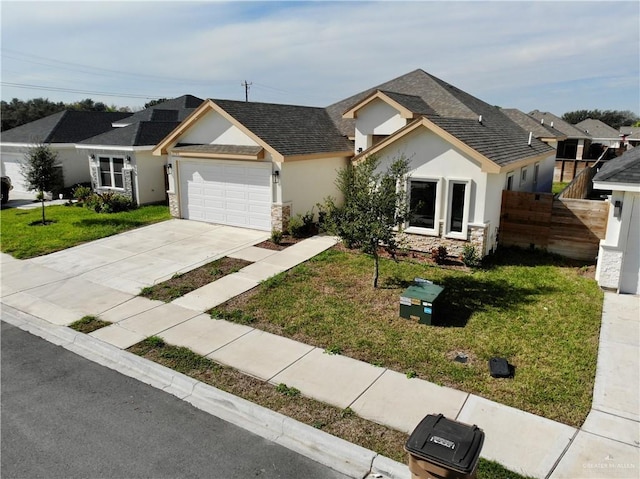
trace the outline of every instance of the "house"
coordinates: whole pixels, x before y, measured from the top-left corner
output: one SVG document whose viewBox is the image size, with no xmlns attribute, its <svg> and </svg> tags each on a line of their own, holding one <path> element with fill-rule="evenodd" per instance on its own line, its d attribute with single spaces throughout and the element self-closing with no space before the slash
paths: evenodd
<svg viewBox="0 0 640 479">
<path fill-rule="evenodd" d="M 600 147 L 591 150 L 592 137 L 589 134 L 549 112 L 543 112 L 535 110 L 529 113 L 529 116 L 540 122 L 540 124 L 558 131 L 565 135 L 565 139 L 558 142 L 556 150 L 556 160 L 554 176 L 554 181 L 559 182 L 571 182 L 579 173 L 595 164 L 602 152 Z"/>
<path fill-rule="evenodd" d="M 598 156 L 603 161 L 607 161 L 623 153 L 626 149 L 626 143 L 623 135 L 618 131 L 601 121 L 600 120 L 588 118 L 574 125 L 581 129 L 592 137 L 590 156 L 594 157 Z"/>
<path fill-rule="evenodd" d="M 451 253 L 459 253 L 466 244 L 473 244 L 482 257 L 496 247 L 503 189 L 534 192 L 550 192 L 553 173 L 553 148 L 531 136 L 495 107 L 421 70 L 416 70 L 328 107 L 334 115 L 342 111 L 340 122 L 343 132 L 354 139 L 354 162 L 373 154 L 380 156 L 383 169 L 395 158 L 403 156 L 410 161 L 410 171 L 405 185 L 413 215 L 405 226 L 402 239 L 409 248 L 428 251 L 435 246 L 446 246 Z"/>
<path fill-rule="evenodd" d="M 625 147 L 633 146 L 634 147 L 640 145 L 640 126 L 622 126 L 619 130 L 620 136 Z"/>
<path fill-rule="evenodd" d="M 549 123 L 540 122 L 533 117 L 515 108 L 501 108 L 502 113 L 503 113 L 522 128 L 526 131 L 531 132 L 534 137 L 547 144 L 557 150 L 559 142 L 567 140 L 567 135 L 554 127 Z"/>
<path fill-rule="evenodd" d="M 177 217 L 270 231 L 287 229 L 289 217 L 310 211 L 328 195 L 340 195 L 334 183 L 337 170 L 346 165 L 353 152 L 352 143 L 338 131 L 325 109 L 312 107 L 209 99 L 198 108 L 177 128 L 157 145 L 152 154 L 159 156 L 168 155 L 168 187 L 169 203 L 172 215 Z"/>
<path fill-rule="evenodd" d="M 615 290 L 621 293 L 640 294 L 640 147 L 632 148 L 603 166 L 593 179 L 594 187 L 598 189 L 612 191 L 609 198 L 610 208 L 605 239 L 600 243 L 596 273 L 596 278 L 600 287 Z"/>
<path fill-rule="evenodd" d="M 165 169 L 166 159 L 151 155 L 155 145 L 172 131 L 204 101 L 189 94 L 163 102 L 114 122 L 110 131 L 88 138 L 76 144 L 76 151 L 84 160 L 84 166 L 90 178 L 93 190 L 99 192 L 111 191 L 128 197 L 139 205 L 166 201 L 167 189 Z"/>
<path fill-rule="evenodd" d="M 75 144 L 90 137 L 113 130 L 112 123 L 131 115 L 131 113 L 115 112 L 73 111 L 62 111 L 34 121 L 2 132 L 0 139 L 0 153 L 2 176 L 9 176 L 12 181 L 14 192 L 28 192 L 20 167 L 30 148 L 40 144 L 47 145 L 57 153 L 59 162 L 62 168 L 65 188 L 79 183 L 90 182 L 90 176 L 85 157 L 76 150 Z"/>
<path fill-rule="evenodd" d="M 475 244 L 482 256 L 496 247 L 502 190 L 550 191 L 553 172 L 553 148 L 534 138 L 494 107 L 419 69 L 324 108 L 219 100 L 207 100 L 153 150 L 154 155 L 168 155 L 169 202 L 173 216 L 266 230 L 283 229 L 292 215 L 305 213 L 328 196 L 340 197 L 335 185 L 336 172 L 339 168 L 372 154 L 379 155 L 383 165 L 402 154 L 411 161 L 411 171 L 405 187 L 415 214 L 402 235 L 409 247 L 425 250 L 435 245 L 445 245 L 453 252 L 460 251 L 465 244 Z"/>
</svg>

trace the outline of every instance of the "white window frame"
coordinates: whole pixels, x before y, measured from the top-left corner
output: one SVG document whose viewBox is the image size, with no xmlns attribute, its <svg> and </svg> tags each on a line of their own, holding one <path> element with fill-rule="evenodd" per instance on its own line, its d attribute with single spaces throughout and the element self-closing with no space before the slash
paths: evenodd
<svg viewBox="0 0 640 479">
<path fill-rule="evenodd" d="M 527 175 L 528 169 L 527 167 L 523 167 L 521 170 L 520 179 L 520 184 L 521 186 L 527 183 Z"/>
<path fill-rule="evenodd" d="M 407 233 L 434 236 L 439 236 L 440 232 L 441 213 L 441 203 L 443 183 L 444 183 L 442 178 L 434 177 L 420 177 L 410 176 L 406 182 L 407 200 L 410 205 L 411 185 L 411 181 L 420 182 L 431 182 L 436 183 L 435 205 L 434 218 L 434 228 L 429 228 L 414 226 L 410 226 L 409 221 L 405 222 L 405 232 Z"/>
<path fill-rule="evenodd" d="M 470 210 L 471 191 L 472 181 L 466 178 L 452 178 L 447 180 L 446 185 L 446 206 L 444 230 L 444 236 L 448 238 L 461 239 L 465 240 L 468 239 L 468 229 Z M 456 184 L 461 184 L 465 185 L 463 212 L 462 227 L 460 232 L 451 230 L 450 228 L 452 211 L 453 187 Z"/>
<path fill-rule="evenodd" d="M 100 186 L 100 188 L 107 189 L 111 189 L 121 191 L 125 190 L 124 174 L 125 164 L 126 164 L 124 156 L 123 157 L 117 156 L 98 156 L 98 175 Z M 122 175 L 122 187 L 115 186 L 115 181 L 114 160 L 122 160 L 122 169 L 120 174 Z M 103 184 L 103 180 L 102 175 L 103 171 L 101 168 L 101 161 L 107 159 L 109 160 L 109 167 L 110 185 Z"/>
</svg>

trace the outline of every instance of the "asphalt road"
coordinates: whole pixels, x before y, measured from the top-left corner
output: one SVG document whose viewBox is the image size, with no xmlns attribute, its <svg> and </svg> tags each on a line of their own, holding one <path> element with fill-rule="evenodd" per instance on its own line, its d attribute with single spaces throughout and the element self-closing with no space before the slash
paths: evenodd
<svg viewBox="0 0 640 479">
<path fill-rule="evenodd" d="M 266 478 L 343 478 L 347 477 L 282 447 L 201 411 L 175 397 L 85 359 L 6 323 L 1 322 L 1 478 L 6 479 L 65 478 L 196 478 L 245 479 L 253 477 Z"/>
</svg>

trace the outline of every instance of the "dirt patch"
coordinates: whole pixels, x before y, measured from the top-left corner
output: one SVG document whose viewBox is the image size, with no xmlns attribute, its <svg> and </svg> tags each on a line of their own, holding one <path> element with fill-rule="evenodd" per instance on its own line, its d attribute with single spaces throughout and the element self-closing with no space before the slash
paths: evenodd
<svg viewBox="0 0 640 479">
<path fill-rule="evenodd" d="M 194 290 L 204 286 L 229 274 L 236 272 L 252 263 L 245 260 L 234 258 L 224 257 L 188 272 L 181 274 L 174 275 L 171 279 L 143 289 L 140 295 L 147 298 L 167 302 L 169 302 Z"/>
<path fill-rule="evenodd" d="M 255 245 L 257 247 L 272 250 L 280 251 L 286 248 L 299 242 L 305 238 L 295 238 L 286 234 L 279 243 L 276 243 L 271 240 L 266 240 L 262 242 Z"/>
</svg>

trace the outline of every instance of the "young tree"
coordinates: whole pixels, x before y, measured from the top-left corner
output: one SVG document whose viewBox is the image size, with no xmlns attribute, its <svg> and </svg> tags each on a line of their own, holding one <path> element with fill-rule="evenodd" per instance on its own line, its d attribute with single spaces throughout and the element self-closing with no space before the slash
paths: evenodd
<svg viewBox="0 0 640 479">
<path fill-rule="evenodd" d="M 48 145 L 38 145 L 29 149 L 21 166 L 21 172 L 25 179 L 27 186 L 30 191 L 37 191 L 42 204 L 42 225 L 46 224 L 45 216 L 44 195 L 44 191 L 51 191 L 57 188 L 63 183 L 62 178 L 62 170 L 57 162 L 57 154 Z"/>
<path fill-rule="evenodd" d="M 373 155 L 354 165 L 350 164 L 338 172 L 336 185 L 344 197 L 344 203 L 339 207 L 331 197 L 326 200 L 328 229 L 339 236 L 349 248 L 358 248 L 374 258 L 373 288 L 378 287 L 379 269 L 379 251 L 381 247 L 394 256 L 398 246 L 396 240 L 394 228 L 403 224 L 408 216 L 408 206 L 405 189 L 401 186 L 409 170 L 409 162 L 402 157 L 393 161 L 386 172 L 379 171 L 380 159 Z"/>
</svg>

